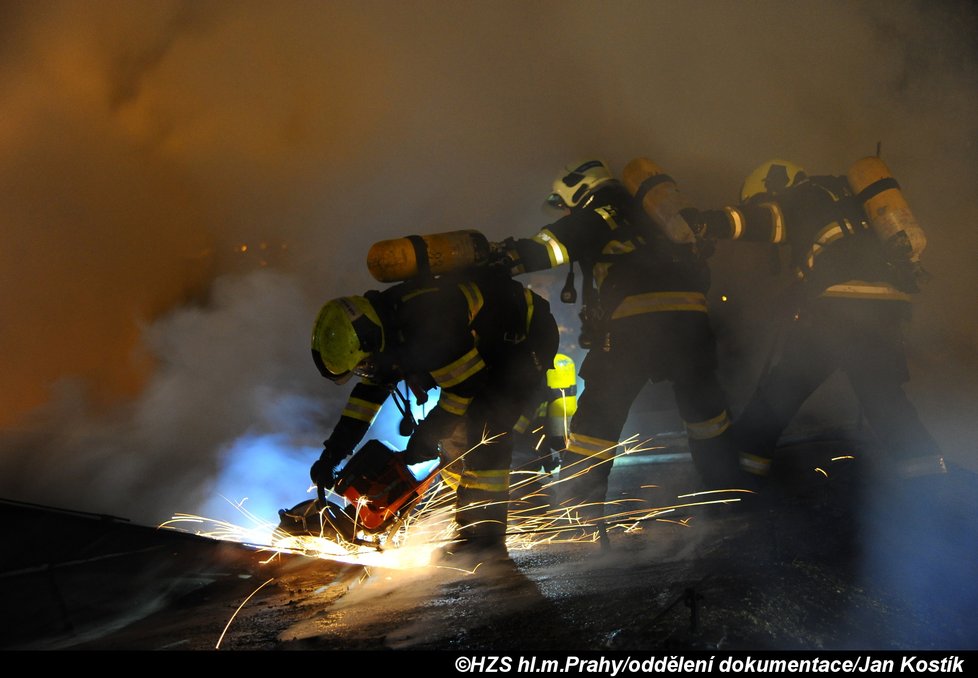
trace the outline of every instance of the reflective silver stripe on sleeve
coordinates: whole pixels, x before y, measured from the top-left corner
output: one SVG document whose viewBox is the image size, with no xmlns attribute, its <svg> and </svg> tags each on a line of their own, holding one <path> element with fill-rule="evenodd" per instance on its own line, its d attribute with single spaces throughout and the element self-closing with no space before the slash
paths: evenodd
<svg viewBox="0 0 978 678">
<path fill-rule="evenodd" d="M 731 225 L 731 239 L 736 240 L 740 238 L 743 233 L 744 227 L 744 219 L 740 211 L 732 207 L 725 207 L 724 209 L 728 215 Z"/>
<path fill-rule="evenodd" d="M 785 237 L 784 217 L 779 205 L 772 202 L 766 202 L 759 205 L 769 210 L 772 218 L 772 232 L 770 242 L 776 244 L 784 241 Z"/>
<path fill-rule="evenodd" d="M 811 270 L 814 266 L 816 256 L 829 244 L 845 236 L 843 228 L 836 222 L 833 222 L 818 232 L 806 259 L 807 267 Z"/>
<path fill-rule="evenodd" d="M 543 245 L 547 248 L 551 267 L 556 267 L 565 263 L 569 260 L 569 255 L 565 246 L 547 229 L 543 229 L 531 239 Z"/>
</svg>

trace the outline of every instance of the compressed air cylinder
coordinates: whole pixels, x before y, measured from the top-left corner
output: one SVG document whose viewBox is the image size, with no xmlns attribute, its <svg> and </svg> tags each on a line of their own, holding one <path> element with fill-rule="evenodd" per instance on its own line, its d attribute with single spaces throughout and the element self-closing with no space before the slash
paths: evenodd
<svg viewBox="0 0 978 678">
<path fill-rule="evenodd" d="M 660 231 L 671 241 L 678 244 L 693 244 L 696 240 L 694 233 L 680 211 L 688 206 L 673 179 L 661 168 L 649 159 L 640 157 L 632 160 L 624 167 L 622 177 L 623 183 L 629 192 L 640 201 L 643 209 Z"/>
<path fill-rule="evenodd" d="M 397 282 L 428 275 L 439 275 L 483 264 L 488 260 L 490 252 L 489 242 L 484 235 L 475 230 L 461 230 L 450 232 L 417 236 L 411 236 L 378 242 L 371 246 L 367 259 L 368 270 L 378 282 Z"/>
<path fill-rule="evenodd" d="M 926 235 L 916 220 L 903 196 L 899 186 L 887 167 L 878 157 L 870 156 L 856 161 L 849 169 L 847 177 L 851 189 L 863 206 L 872 228 L 882 242 L 887 243 L 903 231 L 912 249 L 911 260 L 917 261 L 926 246 Z"/>
<path fill-rule="evenodd" d="M 576 367 L 573 359 L 566 355 L 557 353 L 554 358 L 554 367 L 546 372 L 547 385 L 550 391 L 547 407 L 547 428 L 548 434 L 558 436 L 565 436 L 571 419 L 577 409 L 577 401 L 576 388 L 577 380 Z"/>
</svg>

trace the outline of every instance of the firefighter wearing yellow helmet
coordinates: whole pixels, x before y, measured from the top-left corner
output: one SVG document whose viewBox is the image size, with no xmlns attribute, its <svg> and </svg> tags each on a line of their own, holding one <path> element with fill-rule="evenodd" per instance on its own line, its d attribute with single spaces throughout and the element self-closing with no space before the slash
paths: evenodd
<svg viewBox="0 0 978 678">
<path fill-rule="evenodd" d="M 411 435 L 405 453 L 408 465 L 439 457 L 458 478 L 456 520 L 461 551 L 505 553 L 505 537 L 512 445 L 511 436 L 503 435 L 491 445 L 475 446 L 485 431 L 490 435 L 509 432 L 543 379 L 557 349 L 558 331 L 547 301 L 504 274 L 488 273 L 411 281 L 360 296 L 334 299 L 323 306 L 312 329 L 312 359 L 325 377 L 340 384 L 355 375 L 360 378 L 310 474 L 314 483 L 332 487 L 336 469 L 362 440 L 397 382 L 404 381 L 423 403 L 430 388 L 441 388 L 437 404 Z M 468 447 L 445 445 L 461 430 L 469 443 Z M 469 446 L 477 448 L 457 459 Z"/>
<path fill-rule="evenodd" d="M 548 204 L 563 210 L 565 214 L 530 238 L 506 242 L 514 274 L 578 264 L 583 275 L 582 348 L 590 348 L 579 372 L 585 385 L 570 425 L 568 443 L 563 453 L 560 488 L 568 500 L 590 507 L 580 511 L 584 518 L 601 518 L 613 458 L 631 405 L 647 381 L 672 381 L 678 409 L 687 426 L 689 443 L 699 472 L 711 486 L 727 486 L 737 475 L 737 455 L 729 440 L 730 421 L 724 394 L 717 379 L 715 343 L 707 312 L 706 292 L 709 286 L 708 252 L 686 222 L 672 179 L 649 162 L 639 163 L 646 172 L 633 190 L 614 178 L 606 163 L 593 160 L 567 166 L 555 180 Z M 647 202 L 654 217 L 644 210 Z"/>
<path fill-rule="evenodd" d="M 745 179 L 739 205 L 701 212 L 697 218 L 712 237 L 770 243 L 788 247 L 801 299 L 784 320 L 787 325 L 780 360 L 765 373 L 734 428 L 745 452 L 740 463 L 749 473 L 767 475 L 780 435 L 813 391 L 837 370 L 845 373 L 872 428 L 896 459 L 901 476 L 942 475 L 947 472 L 940 449 L 920 420 L 902 388 L 909 376 L 902 338 L 902 324 L 909 316 L 911 298 L 926 276 L 918 261 L 926 241 L 902 195 L 898 184 L 878 156 L 859 159 L 845 176 L 809 176 L 801 167 L 783 160 L 771 160 L 758 167 Z"/>
</svg>

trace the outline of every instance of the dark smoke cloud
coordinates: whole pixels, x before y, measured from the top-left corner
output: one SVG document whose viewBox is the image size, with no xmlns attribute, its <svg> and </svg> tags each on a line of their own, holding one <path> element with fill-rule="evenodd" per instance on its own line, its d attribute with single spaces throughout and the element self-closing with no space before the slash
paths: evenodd
<svg viewBox="0 0 978 678">
<path fill-rule="evenodd" d="M 789 157 L 815 173 L 840 172 L 882 140 L 884 154 L 931 239 L 924 261 L 938 275 L 919 301 L 911 339 L 915 364 L 912 392 L 926 421 L 957 462 L 976 467 L 973 441 L 978 332 L 975 266 L 978 98 L 974 11 L 967 3 L 869 2 L 725 2 L 497 3 L 491 7 L 443 2 L 400 3 L 104 2 L 5 3 L 0 8 L 0 289 L 0 380 L 3 470 L 0 494 L 156 519 L 195 506 L 234 440 L 254 428 L 315 437 L 323 434 L 343 391 L 319 383 L 306 356 L 307 328 L 321 300 L 374 287 L 362 262 L 375 239 L 475 226 L 494 238 L 531 232 L 547 220 L 537 209 L 557 167 L 578 156 L 599 154 L 618 169 L 635 154 L 647 155 L 669 169 L 695 204 L 711 207 L 735 200 L 743 175 L 771 156 Z M 746 275 L 767 261 L 757 250 L 722 247 L 716 259 L 716 289 L 738 290 L 720 321 L 751 340 L 763 324 L 769 299 L 772 279 Z M 725 370 L 736 403 L 752 383 L 763 346 L 733 338 Z M 287 423 L 264 421 L 268 393 L 304 404 Z"/>
</svg>

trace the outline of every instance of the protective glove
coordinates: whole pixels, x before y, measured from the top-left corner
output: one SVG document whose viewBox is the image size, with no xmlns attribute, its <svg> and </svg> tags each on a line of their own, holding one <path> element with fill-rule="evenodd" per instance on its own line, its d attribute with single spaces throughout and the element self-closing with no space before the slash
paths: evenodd
<svg viewBox="0 0 978 678">
<path fill-rule="evenodd" d="M 499 266 L 508 270 L 511 276 L 520 274 L 525 272 L 515 241 L 511 236 L 500 242 L 490 242 L 490 266 Z"/>
<path fill-rule="evenodd" d="M 901 291 L 908 293 L 918 293 L 932 279 L 932 275 L 922 267 L 918 261 L 906 261 L 899 264 L 891 264 L 895 273 L 896 280 L 895 285 Z"/>
<path fill-rule="evenodd" d="M 314 484 L 329 488 L 336 484 L 336 468 L 341 461 L 349 454 L 349 451 L 339 449 L 334 446 L 328 440 L 324 442 L 324 449 L 319 458 L 310 468 L 310 478 Z"/>
<path fill-rule="evenodd" d="M 923 267 L 919 262 L 915 262 L 914 269 L 914 275 L 916 284 L 919 290 L 921 289 L 931 281 L 933 277 L 931 273 L 925 269 Z"/>
<path fill-rule="evenodd" d="M 431 422 L 431 415 L 419 423 L 414 433 L 409 440 L 405 452 L 405 462 L 410 465 L 432 460 L 439 456 L 439 448 L 440 438 Z"/>
</svg>

